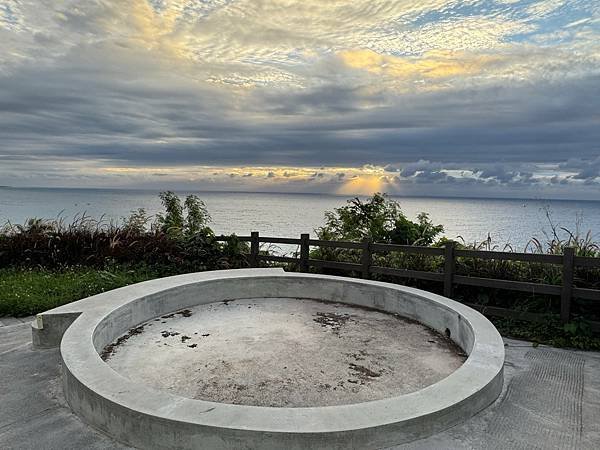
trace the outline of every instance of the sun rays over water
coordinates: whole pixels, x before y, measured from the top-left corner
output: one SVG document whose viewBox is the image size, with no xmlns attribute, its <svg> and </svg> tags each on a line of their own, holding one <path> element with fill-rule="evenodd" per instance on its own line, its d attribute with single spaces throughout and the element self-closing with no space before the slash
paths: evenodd
<svg viewBox="0 0 600 450">
<path fill-rule="evenodd" d="M 373 175 L 360 175 L 346 182 L 341 186 L 339 188 L 336 193 L 344 195 L 371 195 L 377 192 L 384 192 L 387 184 L 384 180 L 384 177 Z"/>
</svg>

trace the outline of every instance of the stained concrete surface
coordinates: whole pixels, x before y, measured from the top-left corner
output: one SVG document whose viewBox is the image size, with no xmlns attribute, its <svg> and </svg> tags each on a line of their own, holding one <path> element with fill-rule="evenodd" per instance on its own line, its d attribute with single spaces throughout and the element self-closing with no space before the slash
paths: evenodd
<svg viewBox="0 0 600 450">
<path fill-rule="evenodd" d="M 266 299 L 240 299 L 203 305 L 159 317 L 132 329 L 105 350 L 104 358 L 112 368 L 133 381 L 190 398 L 236 404 L 283 407 L 326 406 L 361 402 L 406 394 L 423 388 L 444 378 L 461 366 L 466 358 L 462 351 L 447 338 L 420 324 L 391 314 L 344 304 L 292 298 L 270 298 Z"/>
<path fill-rule="evenodd" d="M 506 339 L 505 388 L 498 400 L 488 408 L 465 423 L 423 440 L 393 448 L 402 449 L 595 449 L 600 447 L 600 354 L 542 347 L 532 348 L 530 343 Z M 111 440 L 82 423 L 65 405 L 60 385 L 59 350 L 33 350 L 30 343 L 31 331 L 27 324 L 16 325 L 0 327 L 0 449 L 125 449 L 129 448 Z"/>
</svg>

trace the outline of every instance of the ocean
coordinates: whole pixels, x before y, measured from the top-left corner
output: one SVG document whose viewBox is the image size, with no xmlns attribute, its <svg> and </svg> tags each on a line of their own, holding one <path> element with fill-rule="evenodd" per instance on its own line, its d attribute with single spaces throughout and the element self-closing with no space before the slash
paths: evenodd
<svg viewBox="0 0 600 450">
<path fill-rule="evenodd" d="M 523 251 L 532 237 L 545 241 L 551 232 L 551 222 L 557 227 L 564 227 L 572 231 L 578 229 L 583 232 L 591 231 L 595 240 L 600 242 L 600 201 L 540 200 L 463 198 L 392 197 L 399 202 L 405 214 L 413 220 L 420 211 L 428 212 L 434 223 L 444 224 L 446 237 L 461 238 L 468 242 L 481 241 L 490 236 L 493 242 L 500 250 L 507 244 L 511 244 L 515 250 Z M 296 237 L 303 233 L 315 234 L 314 230 L 324 224 L 324 212 L 345 205 L 348 198 L 334 195 L 316 194 L 242 193 L 238 192 L 193 192 L 204 201 L 213 219 L 211 226 L 216 233 L 246 235 L 253 231 L 258 231 L 264 236 Z M 137 208 L 145 208 L 150 215 L 161 211 L 158 191 L 140 190 L 27 188 L 0 188 L 0 222 L 22 223 L 31 217 L 50 218 L 61 217 L 68 222 L 78 215 L 85 214 L 97 219 L 118 221 Z M 183 196 L 189 192 L 177 192 Z"/>
</svg>

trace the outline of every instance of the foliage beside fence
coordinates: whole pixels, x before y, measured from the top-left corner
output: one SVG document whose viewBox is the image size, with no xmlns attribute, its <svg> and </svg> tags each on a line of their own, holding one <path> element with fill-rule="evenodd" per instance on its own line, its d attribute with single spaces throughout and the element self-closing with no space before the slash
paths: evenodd
<svg viewBox="0 0 600 450">
<path fill-rule="evenodd" d="M 546 243 L 532 237 L 522 253 L 516 252 L 509 244 L 500 249 L 489 238 L 481 242 L 468 243 L 460 238 L 453 240 L 438 237 L 444 228 L 432 223 L 426 214 L 419 215 L 416 222 L 408 221 L 401 211 L 398 204 L 384 195 L 377 194 L 367 201 L 353 200 L 346 206 L 328 213 L 325 225 L 315 231 L 319 240 L 347 241 L 371 241 L 370 264 L 374 269 L 367 275 L 373 279 L 406 284 L 442 294 L 500 314 L 500 308 L 516 311 L 523 316 L 530 312 L 549 316 L 560 315 L 563 323 L 574 320 L 600 321 L 599 293 L 600 287 L 600 246 L 593 239 L 591 232 L 571 231 L 553 224 L 548 213 L 550 232 L 546 234 Z M 311 259 L 340 263 L 365 264 L 364 245 L 337 247 L 332 243 L 326 246 L 311 247 Z M 330 266 L 322 269 L 328 273 L 348 275 L 348 271 Z M 404 244 L 415 248 L 397 247 L 399 251 L 387 251 L 394 248 L 388 244 Z M 349 275 L 360 275 L 360 271 L 354 271 Z"/>
<path fill-rule="evenodd" d="M 248 236 L 215 236 L 208 225 L 210 217 L 203 203 L 196 196 L 188 196 L 183 202 L 171 192 L 160 194 L 165 212 L 150 219 L 143 210 L 138 210 L 118 224 L 82 217 L 69 224 L 59 220 L 32 219 L 23 225 L 7 224 L 0 233 L 0 314 L 29 314 L 105 290 L 150 278 L 196 271 L 281 264 L 289 270 L 309 271 L 360 277 L 409 285 L 445 295 L 470 305 L 493 317 L 497 326 L 510 334 L 551 343 L 589 348 L 600 343 L 600 339 L 590 341 L 592 330 L 600 331 L 600 247 L 591 239 L 591 234 L 567 233 L 567 239 L 559 239 L 557 230 L 553 229 L 546 244 L 531 239 L 525 253 L 499 251 L 488 241 L 468 244 L 460 239 L 450 240 L 440 237 L 444 227 L 432 223 L 427 214 L 421 213 L 415 222 L 407 219 L 396 202 L 378 193 L 368 200 L 352 199 L 343 207 L 327 213 L 324 225 L 316 230 L 316 240 L 305 234 L 298 238 L 264 237 L 255 232 Z M 282 254 L 274 254 L 270 245 L 293 245 L 297 250 Z M 29 295 L 21 296 L 19 284 L 29 287 Z"/>
</svg>

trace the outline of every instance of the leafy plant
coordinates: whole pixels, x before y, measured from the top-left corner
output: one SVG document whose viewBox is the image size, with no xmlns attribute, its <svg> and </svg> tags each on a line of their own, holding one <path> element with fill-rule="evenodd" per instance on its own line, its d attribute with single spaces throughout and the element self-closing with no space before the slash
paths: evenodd
<svg viewBox="0 0 600 450">
<path fill-rule="evenodd" d="M 209 226 L 210 216 L 203 202 L 195 195 L 188 196 L 183 203 L 173 192 L 163 192 L 160 196 L 165 211 L 153 218 L 148 216 L 144 209 L 137 209 L 120 224 L 91 218 L 85 215 L 76 216 L 70 224 L 59 218 L 55 220 L 31 219 L 22 225 L 6 224 L 0 232 L 0 267 L 43 267 L 49 269 L 63 269 L 75 266 L 102 268 L 114 264 L 144 264 L 164 269 L 170 267 L 169 272 L 179 273 L 189 271 L 242 267 L 248 264 L 242 254 L 247 244 L 239 242 L 235 245 L 218 242 Z"/>
<path fill-rule="evenodd" d="M 560 347 L 567 347 L 585 350 L 600 350 L 600 337 L 592 335 L 589 326 L 585 321 L 578 319 L 563 325 L 556 316 L 548 315 L 547 320 L 537 323 L 528 322 L 516 320 L 496 318 L 491 317 L 492 321 L 501 333 L 506 336 L 519 339 L 525 339 L 533 342 L 533 345 L 544 344 Z"/>
<path fill-rule="evenodd" d="M 136 210 L 132 211 L 129 217 L 123 219 L 123 226 L 124 230 L 133 234 L 141 234 L 147 229 L 150 219 L 147 215 L 145 208 L 139 208 Z"/>
<path fill-rule="evenodd" d="M 413 245 L 431 245 L 439 234 L 443 232 L 443 225 L 433 225 L 427 213 L 420 213 L 417 218 L 417 222 L 410 221 L 401 210 L 399 203 L 391 199 L 385 194 L 376 193 L 365 202 L 357 198 L 349 200 L 347 205 L 325 213 L 325 225 L 315 231 L 320 239 L 360 241 L 364 238 L 369 238 L 374 242 Z"/>
<path fill-rule="evenodd" d="M 160 198 L 166 213 L 157 215 L 157 224 L 163 232 L 174 235 L 184 235 L 191 236 L 199 233 L 208 234 L 212 234 L 212 230 L 207 226 L 211 218 L 204 203 L 195 195 L 188 195 L 182 205 L 181 199 L 176 194 L 170 191 L 160 193 Z"/>
<path fill-rule="evenodd" d="M 190 235 L 194 235 L 200 233 L 212 235 L 212 230 L 206 225 L 212 220 L 205 205 L 196 195 L 188 195 L 185 200 L 184 204 L 184 208 L 187 212 L 184 229 L 185 234 Z"/>
</svg>

